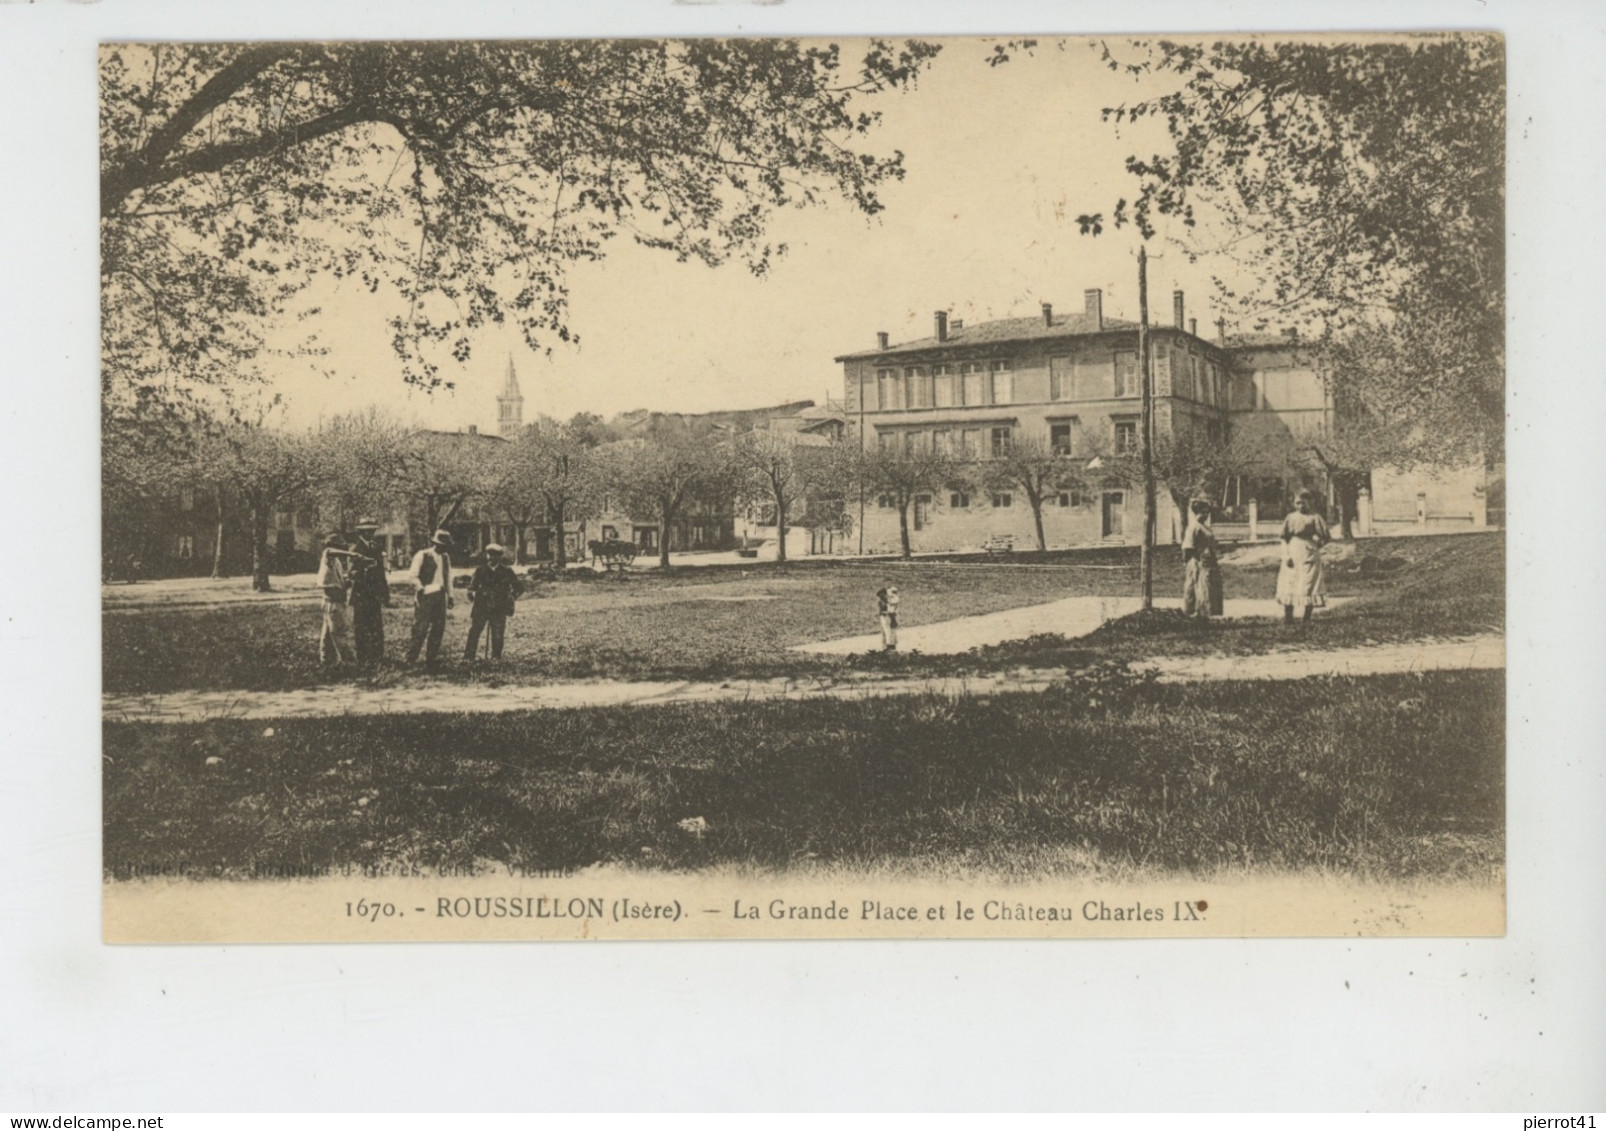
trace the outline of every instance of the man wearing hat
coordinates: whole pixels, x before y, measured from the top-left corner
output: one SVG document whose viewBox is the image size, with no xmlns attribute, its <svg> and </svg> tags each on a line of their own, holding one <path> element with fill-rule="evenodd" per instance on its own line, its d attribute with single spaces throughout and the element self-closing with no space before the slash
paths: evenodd
<svg viewBox="0 0 1606 1131">
<path fill-rule="evenodd" d="M 350 553 L 339 535 L 328 535 L 320 558 L 318 584 L 322 591 L 322 623 L 319 640 L 319 659 L 325 667 L 351 660 L 351 654 L 345 642 Z"/>
<path fill-rule="evenodd" d="M 410 576 L 416 587 L 415 616 L 407 658 L 409 664 L 417 662 L 420 652 L 424 650 L 426 665 L 432 667 L 436 663 L 442 642 L 449 603 L 451 536 L 446 530 L 436 530 L 431 545 L 416 553 L 411 563 Z"/>
<path fill-rule="evenodd" d="M 383 609 L 392 605 L 382 546 L 376 541 L 377 521 L 365 517 L 358 522 L 352 567 L 351 602 L 356 658 L 359 667 L 372 668 L 383 658 L 384 642 L 384 624 Z"/>
<path fill-rule="evenodd" d="M 503 563 L 504 549 L 493 542 L 485 547 L 485 563 L 477 567 L 468 588 L 471 604 L 471 623 L 464 655 L 465 661 L 472 662 L 483 630 L 489 624 L 491 659 L 500 659 L 503 648 L 507 618 L 513 614 L 519 590 L 519 583 L 511 567 Z"/>
</svg>

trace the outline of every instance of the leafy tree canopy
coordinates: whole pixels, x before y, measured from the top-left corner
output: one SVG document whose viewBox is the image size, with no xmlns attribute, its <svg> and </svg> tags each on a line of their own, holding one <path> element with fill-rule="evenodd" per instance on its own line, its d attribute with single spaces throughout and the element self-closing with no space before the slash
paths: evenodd
<svg viewBox="0 0 1606 1131">
<path fill-rule="evenodd" d="M 263 326 L 320 272 L 395 292 L 406 309 L 389 327 L 407 380 L 430 388 L 442 383 L 442 353 L 466 360 L 474 329 L 511 320 L 533 349 L 571 338 L 566 315 L 565 265 L 602 256 L 606 242 L 621 233 L 680 257 L 716 264 L 736 257 L 761 274 L 784 248 L 764 240 L 772 211 L 840 197 L 867 214 L 880 210 L 877 186 L 902 175 L 901 153 L 878 157 L 856 147 L 878 121 L 863 97 L 911 85 L 937 46 L 876 41 L 851 60 L 835 45 L 778 40 L 476 42 L 472 43 L 131 44 L 106 46 L 101 59 L 101 222 L 104 383 L 108 396 L 127 399 L 184 385 L 225 388 L 238 381 L 263 348 Z"/>
<path fill-rule="evenodd" d="M 1218 42 L 1134 41 L 1129 49 L 1102 48 L 1107 65 L 1148 82 L 1174 80 L 1168 92 L 1103 111 L 1117 125 L 1153 118 L 1163 121 L 1170 148 L 1126 161 L 1139 186 L 1135 200 L 1118 202 L 1110 222 L 1132 224 L 1148 239 L 1164 224 L 1191 254 L 1219 264 L 1217 291 L 1245 329 L 1303 325 L 1329 356 L 1329 380 L 1379 413 L 1409 413 L 1408 441 L 1394 455 L 1404 460 L 1499 452 L 1503 425 L 1504 352 L 1505 64 L 1503 41 L 1495 35 L 1456 33 L 1347 41 L 1254 39 Z M 1102 231 L 1106 217 L 1100 212 L 1078 217 L 1084 232 Z"/>
</svg>

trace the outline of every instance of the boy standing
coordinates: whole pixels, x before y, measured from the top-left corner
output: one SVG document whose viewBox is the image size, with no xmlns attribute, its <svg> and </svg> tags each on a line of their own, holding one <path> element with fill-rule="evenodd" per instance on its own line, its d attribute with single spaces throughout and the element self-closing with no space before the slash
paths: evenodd
<svg viewBox="0 0 1606 1131">
<path fill-rule="evenodd" d="M 900 600 L 899 591 L 894 585 L 877 590 L 878 608 L 878 615 L 885 651 L 894 651 L 897 647 L 898 610 Z"/>
</svg>

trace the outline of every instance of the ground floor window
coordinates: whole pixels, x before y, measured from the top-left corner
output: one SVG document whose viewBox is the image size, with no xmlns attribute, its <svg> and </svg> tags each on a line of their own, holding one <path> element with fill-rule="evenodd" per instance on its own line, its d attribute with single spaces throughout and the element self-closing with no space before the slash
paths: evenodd
<svg viewBox="0 0 1606 1131">
<path fill-rule="evenodd" d="M 177 536 L 177 558 L 187 560 L 194 558 L 194 535 L 182 534 Z"/>
<path fill-rule="evenodd" d="M 993 492 L 991 499 L 993 508 L 1007 508 L 1012 507 L 1012 492 Z"/>
<path fill-rule="evenodd" d="M 950 498 L 950 506 L 954 509 L 967 509 L 970 505 L 970 500 L 968 494 L 964 492 L 952 492 Z"/>
<path fill-rule="evenodd" d="M 641 549 L 649 551 L 656 550 L 658 545 L 658 530 L 654 527 L 640 527 L 635 530 L 637 544 Z M 693 540 L 695 545 L 697 540 L 695 535 L 701 528 L 693 528 Z"/>
<path fill-rule="evenodd" d="M 923 529 L 930 524 L 930 509 L 932 500 L 930 495 L 919 495 L 914 500 L 914 527 L 917 531 Z"/>
</svg>

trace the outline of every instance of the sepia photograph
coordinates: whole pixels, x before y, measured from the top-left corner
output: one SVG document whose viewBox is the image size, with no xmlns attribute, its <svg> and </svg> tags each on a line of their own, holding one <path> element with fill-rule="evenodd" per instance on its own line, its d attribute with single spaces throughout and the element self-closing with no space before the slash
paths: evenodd
<svg viewBox="0 0 1606 1131">
<path fill-rule="evenodd" d="M 114 943 L 530 939 L 1499 936 L 1506 930 L 1506 51 L 1499 33 L 1445 33 L 102 43 L 98 54 L 103 936 Z"/>
</svg>

